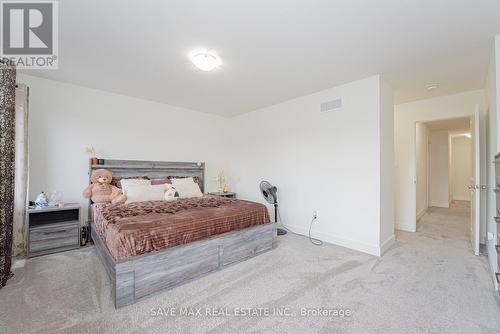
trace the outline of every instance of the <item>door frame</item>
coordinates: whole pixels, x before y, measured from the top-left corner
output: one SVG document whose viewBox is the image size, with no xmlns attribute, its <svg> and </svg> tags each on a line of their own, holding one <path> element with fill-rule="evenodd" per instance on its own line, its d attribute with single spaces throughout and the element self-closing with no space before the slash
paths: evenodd
<svg viewBox="0 0 500 334">
<path fill-rule="evenodd" d="M 471 117 L 471 140 L 472 138 L 471 147 L 472 151 L 473 183 L 471 191 L 471 227 L 470 225 L 471 233 L 471 241 L 473 250 L 475 255 L 480 256 L 480 250 L 481 212 L 482 205 L 481 200 L 481 152 L 481 133 L 480 114 L 479 105 L 475 105 L 474 113 Z"/>
<path fill-rule="evenodd" d="M 413 193 L 412 210 L 413 216 L 412 220 L 414 224 L 413 232 L 416 232 L 417 228 L 417 214 L 416 210 L 417 192 L 417 163 L 416 140 L 416 129 L 417 123 L 424 123 L 438 121 L 442 121 L 451 120 L 459 118 L 470 118 L 474 117 L 476 110 L 479 110 L 479 116 L 480 120 L 479 125 L 480 130 L 482 130 L 481 125 L 481 113 L 478 105 L 476 103 L 475 108 L 472 112 L 462 115 L 455 115 L 448 117 L 442 117 L 425 119 L 421 119 L 413 122 L 412 140 L 413 170 L 413 186 L 412 195 Z M 482 176 L 481 153 L 479 155 L 480 172 L 480 176 Z M 479 209 L 482 207 L 482 198 L 480 197 Z M 481 133 L 480 131 L 479 145 L 481 150 Z M 430 202 L 430 195 L 431 194 L 427 193 L 428 201 L 428 205 Z M 480 223 L 479 226 L 481 225 L 481 217 L 479 220 Z M 479 240 L 481 240 L 481 235 L 479 235 Z M 428 189 L 429 192 L 429 185 L 427 185 Z M 428 176 L 428 182 L 430 177 Z"/>
</svg>

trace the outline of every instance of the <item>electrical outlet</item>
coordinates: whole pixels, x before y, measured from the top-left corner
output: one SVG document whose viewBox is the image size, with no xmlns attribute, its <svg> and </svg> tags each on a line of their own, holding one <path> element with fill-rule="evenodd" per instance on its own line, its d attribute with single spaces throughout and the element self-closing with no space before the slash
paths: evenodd
<svg viewBox="0 0 500 334">
<path fill-rule="evenodd" d="M 317 211 L 313 211 L 313 219 L 317 219 L 318 213 L 317 215 Z"/>
</svg>

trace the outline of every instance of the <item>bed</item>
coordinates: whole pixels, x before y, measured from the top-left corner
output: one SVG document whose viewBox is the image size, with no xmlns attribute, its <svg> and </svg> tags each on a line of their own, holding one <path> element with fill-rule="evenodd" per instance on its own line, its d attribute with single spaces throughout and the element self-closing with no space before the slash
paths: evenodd
<svg viewBox="0 0 500 334">
<path fill-rule="evenodd" d="M 119 308 L 136 302 L 147 297 L 172 288 L 275 248 L 276 244 L 276 225 L 271 223 L 265 206 L 257 203 L 205 195 L 203 198 L 189 199 L 181 199 L 171 202 L 142 202 L 123 205 L 103 204 L 91 204 L 91 231 L 96 250 L 112 283 L 112 291 L 115 307 Z M 123 178 L 147 176 L 152 179 L 164 178 L 168 176 L 187 177 L 196 177 L 203 192 L 205 183 L 205 163 L 163 162 L 116 160 L 106 160 L 104 165 L 91 165 L 90 170 L 105 168 L 111 171 L 116 178 Z"/>
</svg>

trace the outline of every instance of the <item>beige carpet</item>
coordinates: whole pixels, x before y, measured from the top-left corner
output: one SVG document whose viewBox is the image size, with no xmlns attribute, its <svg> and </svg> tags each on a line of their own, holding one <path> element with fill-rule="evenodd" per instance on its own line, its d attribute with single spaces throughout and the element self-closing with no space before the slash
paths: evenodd
<svg viewBox="0 0 500 334">
<path fill-rule="evenodd" d="M 276 250 L 123 309 L 115 310 L 112 306 L 109 281 L 92 248 L 30 259 L 24 268 L 15 270 L 15 276 L 0 292 L 0 333 L 277 333 L 500 333 L 500 307 L 499 299 L 493 289 L 486 258 L 472 255 L 468 240 L 468 207 L 460 206 L 452 209 L 432 209 L 423 218 L 417 233 L 398 233 L 397 242 L 381 259 L 327 244 L 321 247 L 314 246 L 304 237 L 293 235 L 282 237 Z M 245 307 L 256 307 L 271 310 L 275 307 L 286 312 L 299 313 L 301 308 L 347 308 L 353 314 L 349 317 L 319 316 L 237 316 L 233 313 Z M 169 308 L 179 311 L 182 306 L 205 312 L 208 307 L 228 308 L 227 312 L 215 317 L 203 315 L 152 316 L 157 308 Z"/>
</svg>

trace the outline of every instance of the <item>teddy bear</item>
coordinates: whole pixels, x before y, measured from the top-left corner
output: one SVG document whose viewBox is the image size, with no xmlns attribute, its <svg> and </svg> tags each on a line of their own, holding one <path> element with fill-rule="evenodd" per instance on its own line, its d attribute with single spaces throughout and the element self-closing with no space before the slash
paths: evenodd
<svg viewBox="0 0 500 334">
<path fill-rule="evenodd" d="M 92 172 L 91 177 L 91 183 L 83 192 L 83 196 L 91 199 L 95 203 L 103 203 L 107 202 L 118 203 L 123 203 L 126 201 L 126 197 L 123 195 L 121 190 L 115 186 L 111 185 L 112 178 L 112 174 L 109 170 L 103 169 L 97 169 Z"/>
</svg>

